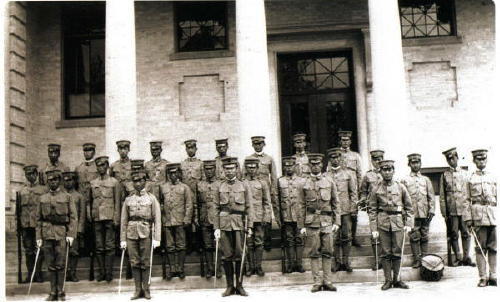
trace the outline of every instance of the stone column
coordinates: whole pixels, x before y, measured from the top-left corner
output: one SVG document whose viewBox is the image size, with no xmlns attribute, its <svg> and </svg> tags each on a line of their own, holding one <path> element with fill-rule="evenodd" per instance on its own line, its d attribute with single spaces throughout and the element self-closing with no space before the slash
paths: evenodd
<svg viewBox="0 0 500 302">
<path fill-rule="evenodd" d="M 132 159 L 137 152 L 137 124 L 136 67 L 135 26 L 134 4 L 134 0 L 106 0 L 106 29 L 105 54 L 106 58 L 105 63 L 106 75 L 106 131 L 106 155 L 110 156 L 110 163 L 118 158 L 115 141 L 122 139 L 126 139 L 132 141 L 131 152 Z"/>
<path fill-rule="evenodd" d="M 253 152 L 250 139 L 251 136 L 262 135 L 266 137 L 266 144 L 265 152 L 274 157 L 279 167 L 280 160 L 279 147 L 280 142 L 277 131 L 279 125 L 273 124 L 272 113 L 272 106 L 270 94 L 270 81 L 268 61 L 266 24 L 264 0 L 236 0 L 236 39 L 237 61 L 238 96 L 240 116 L 240 143 L 239 154 L 240 160 Z"/>
<path fill-rule="evenodd" d="M 369 18 L 371 45 L 374 112 L 375 116 L 376 144 L 370 147 L 379 148 L 386 150 L 386 158 L 396 160 L 396 174 L 403 175 L 408 173 L 406 155 L 412 150 L 407 150 L 410 136 L 409 130 L 408 111 L 409 103 L 407 94 L 403 56 L 398 1 L 396 0 L 369 0 Z"/>
</svg>

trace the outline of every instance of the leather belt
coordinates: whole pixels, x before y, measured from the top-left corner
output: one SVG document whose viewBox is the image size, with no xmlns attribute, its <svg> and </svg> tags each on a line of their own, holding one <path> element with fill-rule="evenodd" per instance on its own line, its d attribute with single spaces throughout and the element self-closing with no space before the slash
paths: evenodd
<svg viewBox="0 0 500 302">
<path fill-rule="evenodd" d="M 308 213 L 312 214 L 327 215 L 331 216 L 333 212 L 331 211 L 322 211 L 314 208 L 308 207 L 307 210 Z"/>
<path fill-rule="evenodd" d="M 136 216 L 131 216 L 130 218 L 129 216 L 129 221 L 136 221 L 149 222 L 153 221 L 151 219 L 147 219 L 142 217 Z"/>
</svg>

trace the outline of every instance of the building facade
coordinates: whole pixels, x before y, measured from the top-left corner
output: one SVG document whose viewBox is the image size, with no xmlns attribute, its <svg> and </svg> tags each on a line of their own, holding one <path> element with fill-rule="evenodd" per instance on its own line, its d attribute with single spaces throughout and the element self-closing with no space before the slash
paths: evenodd
<svg viewBox="0 0 500 302">
<path fill-rule="evenodd" d="M 24 181 L 23 166 L 27 164 L 44 164 L 47 160 L 47 143 L 62 144 L 61 160 L 73 168 L 83 160 L 81 145 L 86 142 L 97 143 L 97 155 L 106 154 L 113 160 L 118 158 L 115 140 L 131 139 L 131 158 L 150 158 L 148 141 L 163 140 L 163 157 L 171 161 L 181 161 L 185 156 L 183 141 L 192 138 L 198 140 L 198 158 L 210 159 L 216 156 L 214 139 L 229 137 L 229 154 L 242 158 L 252 152 L 250 136 L 266 135 L 266 152 L 277 158 L 292 153 L 291 135 L 302 131 L 309 135 L 309 151 L 322 152 L 336 144 L 337 130 L 352 130 L 354 134 L 353 148 L 361 153 L 365 171 L 369 166 L 368 151 L 377 147 L 386 150 L 388 158 L 396 159 L 399 173 L 407 173 L 406 154 L 417 152 L 422 154 L 424 168 L 438 168 L 446 165 L 440 151 L 455 146 L 459 148 L 461 156 L 470 161 L 469 150 L 477 146 L 489 148 L 491 143 L 484 138 L 494 137 L 495 117 L 491 105 L 494 93 L 495 43 L 495 6 L 491 0 L 288 0 L 252 0 L 187 2 L 114 0 L 103 2 L 12 2 L 8 4 L 6 110 L 8 171 L 6 209 L 6 229 L 14 230 L 13 205 L 15 194 Z"/>
</svg>

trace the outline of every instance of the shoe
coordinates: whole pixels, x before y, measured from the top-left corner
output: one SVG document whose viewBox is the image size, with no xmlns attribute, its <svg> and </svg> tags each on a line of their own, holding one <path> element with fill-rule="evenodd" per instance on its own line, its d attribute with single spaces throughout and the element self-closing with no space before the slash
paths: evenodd
<svg viewBox="0 0 500 302">
<path fill-rule="evenodd" d="M 329 283 L 324 283 L 323 285 L 323 289 L 326 291 L 337 291 L 336 287 L 333 284 Z"/>
<path fill-rule="evenodd" d="M 487 283 L 488 286 L 497 286 L 497 279 L 495 278 L 490 278 Z"/>
<path fill-rule="evenodd" d="M 389 280 L 385 281 L 385 282 L 381 288 L 381 290 L 386 290 L 390 289 L 393 285 L 392 281 L 390 280 Z"/>
<path fill-rule="evenodd" d="M 222 297 L 231 296 L 229 295 L 234 295 L 236 290 L 233 286 L 229 286 L 225 288 L 227 289 L 222 293 Z"/>
<path fill-rule="evenodd" d="M 479 287 L 486 287 L 488 285 L 488 281 L 485 279 L 480 279 L 478 284 L 476 285 Z"/>
<path fill-rule="evenodd" d="M 258 266 L 255 271 L 255 272 L 259 277 L 263 277 L 265 274 L 265 272 L 263 271 L 261 266 Z"/>
<path fill-rule="evenodd" d="M 241 283 L 237 283 L 236 287 L 235 288 L 235 293 L 241 296 L 248 296 L 248 294 L 243 287 Z"/>
<path fill-rule="evenodd" d="M 344 266 L 346 272 L 350 273 L 354 271 L 353 270 L 349 263 L 346 263 Z"/>
<path fill-rule="evenodd" d="M 185 278 L 185 274 L 184 271 L 180 271 L 178 274 L 178 277 L 182 280 L 186 279 Z"/>
<path fill-rule="evenodd" d="M 323 286 L 321 285 L 313 285 L 312 289 L 311 287 L 311 292 L 314 293 L 320 291 L 321 291 Z"/>
<path fill-rule="evenodd" d="M 392 283 L 394 288 L 409 289 L 409 286 L 405 283 L 402 281 L 396 281 Z"/>
<path fill-rule="evenodd" d="M 461 261 L 461 265 L 466 266 L 476 267 L 476 264 L 471 261 L 473 260 L 469 257 L 463 257 L 465 258 Z"/>
<path fill-rule="evenodd" d="M 331 272 L 335 272 L 340 271 L 341 265 L 340 263 L 334 260 L 332 260 L 332 263 Z"/>
<path fill-rule="evenodd" d="M 50 293 L 48 297 L 44 300 L 47 301 L 57 301 L 57 294 L 55 293 Z"/>
<path fill-rule="evenodd" d="M 455 260 L 454 259 L 451 263 L 450 267 L 456 267 L 460 265 L 461 265 L 461 261 Z"/>
<path fill-rule="evenodd" d="M 58 292 L 58 297 L 57 301 L 66 301 L 65 296 L 65 292 L 60 292 L 59 294 Z"/>
<path fill-rule="evenodd" d="M 295 270 L 296 272 L 303 273 L 305 272 L 305 270 L 302 265 L 303 264 L 297 264 Z"/>
</svg>

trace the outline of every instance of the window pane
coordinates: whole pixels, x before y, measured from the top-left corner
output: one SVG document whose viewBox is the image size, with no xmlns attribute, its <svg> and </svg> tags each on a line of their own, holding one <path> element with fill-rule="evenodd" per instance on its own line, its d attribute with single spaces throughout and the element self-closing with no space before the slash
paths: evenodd
<svg viewBox="0 0 500 302">
<path fill-rule="evenodd" d="M 436 36 L 449 36 L 455 34 L 454 28 L 455 24 L 454 13 L 454 1 L 450 0 L 399 0 L 401 26 L 403 38 L 429 37 Z"/>
</svg>

